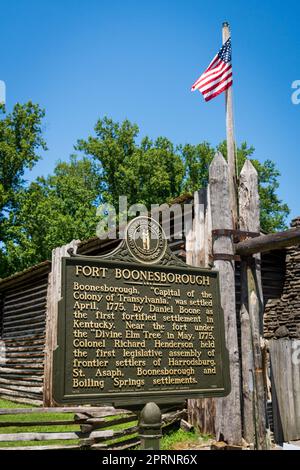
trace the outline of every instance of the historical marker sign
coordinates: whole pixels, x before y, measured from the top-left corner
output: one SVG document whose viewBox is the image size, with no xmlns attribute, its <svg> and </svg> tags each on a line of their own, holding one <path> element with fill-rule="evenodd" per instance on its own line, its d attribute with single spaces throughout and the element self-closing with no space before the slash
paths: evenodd
<svg viewBox="0 0 300 470">
<path fill-rule="evenodd" d="M 140 217 L 131 222 L 128 227 L 126 240 L 111 258 L 100 258 L 75 256 L 63 259 L 62 270 L 63 275 L 62 296 L 60 303 L 58 325 L 58 344 L 54 358 L 54 397 L 57 403 L 103 404 L 110 403 L 117 405 L 136 406 L 151 401 L 158 403 L 174 403 L 190 398 L 227 395 L 230 390 L 228 355 L 225 345 L 223 315 L 220 303 L 218 273 L 212 270 L 191 268 L 176 259 L 168 249 L 160 226 L 151 219 Z"/>
</svg>

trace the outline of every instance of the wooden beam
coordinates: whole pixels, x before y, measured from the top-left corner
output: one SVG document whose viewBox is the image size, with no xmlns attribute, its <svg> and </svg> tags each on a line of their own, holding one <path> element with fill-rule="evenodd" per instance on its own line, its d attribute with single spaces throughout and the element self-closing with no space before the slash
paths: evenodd
<svg viewBox="0 0 300 470">
<path fill-rule="evenodd" d="M 208 268 L 212 252 L 212 237 L 211 218 L 210 195 L 209 185 L 207 188 L 202 188 L 194 193 L 194 217 L 192 227 L 188 227 L 186 239 L 187 255 L 186 263 L 195 266 L 199 266 Z M 203 398 L 201 399 L 188 399 L 188 416 L 189 422 L 193 424 L 201 433 L 215 435 L 215 400 L 212 398 Z"/>
<path fill-rule="evenodd" d="M 55 406 L 52 393 L 53 381 L 53 352 L 57 346 L 57 330 L 58 308 L 58 303 L 61 298 L 61 258 L 69 256 L 68 249 L 73 248 L 75 254 L 80 240 L 73 240 L 70 244 L 55 248 L 52 252 L 52 268 L 48 278 L 47 302 L 46 313 L 46 328 L 45 351 L 44 374 L 44 395 L 43 399 L 44 405 L 51 406 Z"/>
<path fill-rule="evenodd" d="M 237 200 L 237 186 L 236 163 L 234 133 L 233 108 L 232 86 L 225 91 L 225 102 L 226 124 L 226 133 L 227 151 L 228 171 L 229 179 L 228 177 L 229 191 L 229 200 L 231 212 L 232 215 L 234 228 L 237 228 L 238 215 Z M 223 44 L 228 40 L 231 35 L 228 22 L 223 22 L 222 32 Z"/>
<path fill-rule="evenodd" d="M 226 337 L 226 343 L 229 353 L 231 384 L 231 392 L 227 397 L 216 399 L 216 421 L 215 423 L 217 440 L 224 439 L 227 443 L 240 445 L 242 440 L 242 433 L 240 391 L 241 382 L 236 319 L 235 288 L 235 264 L 232 258 L 234 249 L 232 239 L 230 232 L 233 228 L 233 223 L 230 208 L 230 200 L 228 179 L 229 179 L 227 163 L 221 154 L 217 152 L 209 168 L 210 195 L 212 222 L 212 229 L 224 229 L 228 231 L 228 235 L 219 235 L 214 238 L 213 243 L 213 254 L 229 254 L 229 260 L 215 260 L 215 267 L 219 272 L 221 296 L 221 302 L 224 314 L 224 318 Z"/>
<path fill-rule="evenodd" d="M 255 443 L 255 449 L 267 449 L 265 418 L 266 414 L 262 362 L 262 354 L 260 344 L 260 335 L 262 331 L 260 320 L 263 314 L 263 298 L 261 277 L 260 254 L 255 254 L 251 259 L 243 258 L 241 262 L 241 308 L 240 312 L 241 332 L 242 370 L 242 391 L 243 431 L 245 440 L 250 443 Z M 260 220 L 257 172 L 250 161 L 247 159 L 240 174 L 239 195 L 239 218 L 241 230 L 251 232 L 260 232 Z"/>
<path fill-rule="evenodd" d="M 247 275 L 248 265 L 247 260 L 242 259 L 241 264 L 240 272 L 241 280 L 241 306 L 240 310 L 242 365 L 242 402 L 243 424 L 243 437 L 249 443 L 255 443 L 254 396 L 253 378 L 254 372 L 253 355 L 251 333 L 248 299 L 248 283 Z M 259 232 L 259 223 L 256 222 L 259 217 L 259 202 L 257 199 L 257 174 L 248 164 L 243 166 L 240 176 L 239 195 L 239 216 L 240 230 L 247 231 Z"/>
<path fill-rule="evenodd" d="M 59 413 L 79 413 L 81 412 L 89 415 L 90 416 L 95 413 L 99 417 L 104 417 L 116 415 L 120 415 L 124 413 L 128 414 L 128 410 L 122 409 L 116 409 L 113 407 L 108 406 L 106 407 L 78 406 L 74 407 L 54 407 L 32 408 L 0 408 L 0 416 L 7 415 L 31 414 Z"/>
<path fill-rule="evenodd" d="M 259 236 L 255 238 L 249 239 L 235 244 L 235 253 L 241 256 L 248 256 L 256 253 L 269 251 L 276 250 L 283 248 L 300 244 L 300 227 L 296 227 L 285 231 Z"/>
</svg>

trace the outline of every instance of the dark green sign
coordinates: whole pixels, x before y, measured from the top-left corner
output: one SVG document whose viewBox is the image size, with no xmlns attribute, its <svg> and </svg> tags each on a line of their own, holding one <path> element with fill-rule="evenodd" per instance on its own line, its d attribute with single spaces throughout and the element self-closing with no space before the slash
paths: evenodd
<svg viewBox="0 0 300 470">
<path fill-rule="evenodd" d="M 177 260 L 162 242 L 149 243 L 145 231 L 138 247 L 138 256 L 145 261 L 135 262 L 134 245 L 128 250 L 125 241 L 111 259 L 76 256 L 62 259 L 62 299 L 59 306 L 58 331 L 58 345 L 54 357 L 54 399 L 59 404 L 109 404 L 135 406 L 151 401 L 158 403 L 178 403 L 188 398 L 224 396 L 230 392 L 228 353 L 225 346 L 223 314 L 220 304 L 218 273 L 211 270 L 191 268 Z M 147 249 L 157 255 L 160 264 L 147 263 Z M 160 256 L 159 244 L 165 252 Z"/>
</svg>

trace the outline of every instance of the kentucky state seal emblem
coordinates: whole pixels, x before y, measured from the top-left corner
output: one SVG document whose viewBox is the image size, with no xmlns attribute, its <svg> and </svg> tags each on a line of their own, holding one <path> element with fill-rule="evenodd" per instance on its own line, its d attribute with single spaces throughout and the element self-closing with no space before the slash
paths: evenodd
<svg viewBox="0 0 300 470">
<path fill-rule="evenodd" d="M 130 253 L 138 262 L 146 264 L 157 264 L 163 257 L 167 248 L 167 241 L 163 229 L 157 221 L 149 217 L 141 216 L 132 220 L 128 225 L 126 231 L 125 238 L 128 250 Z"/>
</svg>

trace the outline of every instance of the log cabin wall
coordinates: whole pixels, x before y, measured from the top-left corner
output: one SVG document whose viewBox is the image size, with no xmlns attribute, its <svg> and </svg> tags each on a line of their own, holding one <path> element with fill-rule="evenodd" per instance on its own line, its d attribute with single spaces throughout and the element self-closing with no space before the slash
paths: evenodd
<svg viewBox="0 0 300 470">
<path fill-rule="evenodd" d="M 285 253 L 286 257 L 285 261 L 286 271 L 282 293 L 278 296 L 272 299 L 270 298 L 266 304 L 264 319 L 264 336 L 269 339 L 284 338 L 282 337 L 300 339 L 300 246 L 293 246 L 286 249 Z M 291 227 L 300 227 L 300 216 L 292 221 Z"/>
<path fill-rule="evenodd" d="M 300 363 L 299 359 L 300 343 L 300 245 L 290 247 L 285 250 L 285 266 L 286 270 L 282 292 L 278 297 L 269 298 L 265 308 L 264 319 L 264 335 L 268 340 L 270 353 L 271 375 L 271 385 L 275 441 L 279 443 L 286 441 L 295 441 L 300 439 Z M 300 227 L 300 216 L 292 221 L 291 227 Z"/>
<path fill-rule="evenodd" d="M 282 294 L 284 285 L 286 268 L 285 262 L 286 258 L 286 249 L 262 253 L 261 256 L 261 269 L 263 292 L 264 305 L 271 302 L 277 302 L 280 298 Z M 241 297 L 241 281 L 240 270 L 241 264 L 239 260 L 235 264 L 235 277 L 236 299 L 236 309 L 238 333 L 239 352 L 241 358 L 241 334 L 240 319 Z M 261 320 L 263 324 L 263 319 L 261 319 Z"/>
<path fill-rule="evenodd" d="M 261 265 L 263 285 L 263 289 L 264 305 L 266 305 L 269 300 L 278 299 L 281 297 L 283 290 L 286 268 L 285 262 L 286 256 L 286 249 L 262 253 L 261 256 Z M 240 274 L 240 263 L 238 260 L 236 263 L 236 304 L 238 317 L 240 310 L 240 297 L 241 293 Z"/>
<path fill-rule="evenodd" d="M 1 307 L 1 337 L 3 357 L 0 363 L 0 397 L 33 404 L 42 404 L 43 390 L 43 374 L 45 334 L 46 300 L 48 277 L 50 269 L 50 262 L 45 262 L 23 272 L 0 281 Z"/>
</svg>

